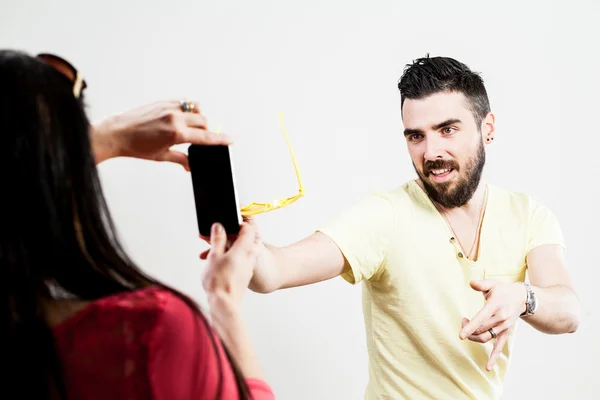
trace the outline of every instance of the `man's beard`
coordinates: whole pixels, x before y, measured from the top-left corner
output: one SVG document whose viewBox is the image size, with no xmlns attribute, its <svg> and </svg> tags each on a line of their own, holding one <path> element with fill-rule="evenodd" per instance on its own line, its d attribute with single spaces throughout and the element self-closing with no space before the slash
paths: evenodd
<svg viewBox="0 0 600 400">
<path fill-rule="evenodd" d="M 415 170 L 421 179 L 426 193 L 433 201 L 445 208 L 453 208 L 463 206 L 471 199 L 479 184 L 485 162 L 485 153 L 483 141 L 481 139 L 477 152 L 474 157 L 467 162 L 465 176 L 460 176 L 460 168 L 454 160 L 437 160 L 425 163 L 423 175 L 419 172 L 414 164 Z M 431 170 L 453 168 L 459 174 L 458 181 L 454 181 L 438 183 L 430 183 L 427 178 L 431 174 Z M 453 189 L 449 188 L 454 185 Z"/>
</svg>

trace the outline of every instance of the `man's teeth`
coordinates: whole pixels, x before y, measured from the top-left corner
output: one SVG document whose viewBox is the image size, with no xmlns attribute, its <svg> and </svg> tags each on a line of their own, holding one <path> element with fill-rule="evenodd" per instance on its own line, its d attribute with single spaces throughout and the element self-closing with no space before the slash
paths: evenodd
<svg viewBox="0 0 600 400">
<path fill-rule="evenodd" d="M 438 169 L 434 170 L 431 170 L 431 173 L 435 175 L 438 175 L 446 173 L 451 171 L 451 169 Z"/>
</svg>

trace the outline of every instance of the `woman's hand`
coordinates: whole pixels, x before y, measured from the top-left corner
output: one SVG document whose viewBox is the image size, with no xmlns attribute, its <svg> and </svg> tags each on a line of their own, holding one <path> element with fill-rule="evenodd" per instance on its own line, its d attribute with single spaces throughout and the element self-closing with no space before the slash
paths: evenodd
<svg viewBox="0 0 600 400">
<path fill-rule="evenodd" d="M 257 358 L 245 323 L 241 315 L 241 301 L 251 279 L 256 261 L 257 247 L 255 229 L 249 224 L 244 223 L 233 244 L 229 248 L 227 235 L 220 223 L 213 225 L 210 240 L 213 249 L 207 257 L 207 268 L 203 281 L 203 285 L 207 295 L 212 323 L 219 336 L 230 352 L 245 377 L 262 379 L 262 372 Z"/>
<path fill-rule="evenodd" d="M 256 262 L 253 272 L 253 276 L 248 285 L 249 289 L 257 293 L 270 293 L 281 288 L 281 275 L 282 269 L 280 268 L 282 261 L 277 259 L 277 248 L 262 241 L 260 231 L 253 217 L 246 215 L 243 219 L 245 224 L 253 228 L 255 237 L 254 241 L 256 254 L 255 258 Z M 208 248 L 199 255 L 202 260 L 206 260 L 209 256 L 212 250 Z M 212 239 L 208 237 L 200 235 L 201 239 L 210 244 Z M 229 243 L 233 240 L 229 238 Z"/>
<path fill-rule="evenodd" d="M 92 126 L 91 135 L 93 150 L 98 163 L 113 157 L 131 157 L 156 161 L 164 161 L 178 163 L 189 171 L 188 155 L 170 148 L 176 144 L 223 145 L 228 145 L 232 143 L 232 139 L 226 135 L 208 132 L 205 117 L 201 114 L 198 104 L 194 102 L 194 109 L 189 112 L 184 112 L 179 101 L 162 101 L 141 106 L 120 114 L 102 120 Z"/>
<path fill-rule="evenodd" d="M 204 288 L 208 296 L 211 307 L 229 307 L 234 309 L 240 306 L 242 297 L 248 288 L 256 263 L 256 258 L 258 254 L 259 245 L 255 228 L 250 223 L 243 223 L 236 238 L 229 248 L 227 234 L 221 224 L 213 224 L 210 238 L 211 250 L 205 257 L 207 261 L 207 268 L 203 281 Z"/>
</svg>

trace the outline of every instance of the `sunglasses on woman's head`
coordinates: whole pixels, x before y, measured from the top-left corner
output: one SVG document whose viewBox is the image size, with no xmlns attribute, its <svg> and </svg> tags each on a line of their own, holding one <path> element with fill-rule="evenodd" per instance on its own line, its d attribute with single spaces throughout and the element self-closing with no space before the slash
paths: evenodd
<svg viewBox="0 0 600 400">
<path fill-rule="evenodd" d="M 45 62 L 67 78 L 72 84 L 73 95 L 78 99 L 87 85 L 81 74 L 72 64 L 60 57 L 52 54 L 44 53 L 37 55 L 37 58 Z"/>
</svg>

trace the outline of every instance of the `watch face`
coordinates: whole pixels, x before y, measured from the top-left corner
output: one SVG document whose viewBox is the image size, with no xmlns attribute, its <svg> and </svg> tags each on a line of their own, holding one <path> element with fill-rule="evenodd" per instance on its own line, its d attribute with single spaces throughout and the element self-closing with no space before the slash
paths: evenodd
<svg viewBox="0 0 600 400">
<path fill-rule="evenodd" d="M 530 297 L 529 306 L 529 313 L 533 313 L 536 311 L 537 307 L 537 301 L 536 296 L 532 294 Z"/>
</svg>

